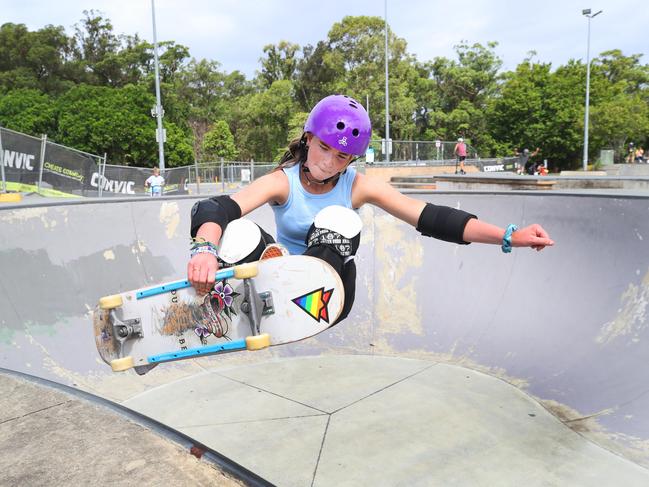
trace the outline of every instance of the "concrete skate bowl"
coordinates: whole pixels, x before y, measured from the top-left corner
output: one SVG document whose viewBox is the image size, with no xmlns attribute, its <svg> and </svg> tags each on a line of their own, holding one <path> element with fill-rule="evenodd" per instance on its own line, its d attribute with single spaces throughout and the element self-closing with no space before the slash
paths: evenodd
<svg viewBox="0 0 649 487">
<path fill-rule="evenodd" d="M 347 321 L 307 341 L 259 352 L 239 353 L 166 364 L 141 377 L 133 373 L 114 374 L 97 356 L 91 331 L 90 312 L 100 296 L 182 277 L 187 263 L 189 211 L 196 198 L 132 199 L 0 206 L 0 366 L 65 384 L 132 407 L 164 421 L 168 412 L 158 394 L 179 392 L 194 378 L 236 376 L 239 370 L 285 370 L 292 365 L 306 372 L 311 362 L 324 369 L 338 365 L 337 375 L 300 390 L 315 395 L 337 377 L 368 373 L 364 382 L 371 382 L 372 364 L 365 371 L 359 361 L 377 359 L 374 363 L 439 364 L 469 377 L 485 376 L 495 386 L 514 390 L 552 417 L 565 430 L 643 470 L 649 466 L 649 304 L 649 196 L 593 194 L 436 192 L 416 193 L 413 197 L 474 212 L 484 220 L 500 225 L 542 223 L 557 245 L 540 253 L 521 248 L 506 256 L 497 246 L 477 245 L 461 246 L 422 237 L 413 229 L 372 206 L 361 210 L 364 226 L 362 243 L 357 258 L 358 274 L 356 303 Z M 269 231 L 274 232 L 271 210 L 264 206 L 249 217 Z M 159 398 L 155 408 L 141 406 L 146 398 Z M 315 462 L 326 460 L 319 443 Z M 299 381 L 299 373 L 291 372 L 290 381 Z M 291 382 L 284 387 L 300 389 L 300 384 Z M 232 409 L 245 409 L 243 404 L 233 404 Z M 481 400 L 490 403 L 488 391 Z"/>
</svg>

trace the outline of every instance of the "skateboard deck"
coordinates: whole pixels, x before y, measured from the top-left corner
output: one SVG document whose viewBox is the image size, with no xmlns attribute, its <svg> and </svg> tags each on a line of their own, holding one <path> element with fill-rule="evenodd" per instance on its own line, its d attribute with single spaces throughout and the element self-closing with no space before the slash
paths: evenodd
<svg viewBox="0 0 649 487">
<path fill-rule="evenodd" d="M 198 295 L 188 281 L 180 280 L 103 297 L 92 314 L 96 346 L 101 358 L 117 372 L 134 368 L 140 374 L 146 373 L 157 364 L 219 353 L 243 350 L 254 350 L 301 340 L 312 336 L 330 327 L 341 313 L 344 301 L 344 291 L 341 279 L 331 266 L 320 259 L 301 255 L 278 257 L 224 269 L 217 271 L 215 286 L 209 294 Z"/>
</svg>

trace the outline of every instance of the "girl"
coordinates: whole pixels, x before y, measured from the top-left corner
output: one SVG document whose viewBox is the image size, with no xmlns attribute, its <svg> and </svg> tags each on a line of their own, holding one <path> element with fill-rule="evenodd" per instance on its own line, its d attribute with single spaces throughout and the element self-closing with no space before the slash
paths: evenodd
<svg viewBox="0 0 649 487">
<path fill-rule="evenodd" d="M 309 114 L 302 137 L 292 143 L 275 171 L 258 179 L 232 196 L 218 196 L 196 203 L 192 209 L 191 235 L 194 239 L 187 269 L 188 279 L 199 293 L 208 293 L 213 286 L 215 274 L 220 266 L 258 260 L 267 245 L 275 241 L 253 222 L 240 218 L 268 202 L 274 211 L 279 242 L 292 254 L 311 255 L 327 261 L 341 276 L 345 289 L 345 304 L 337 323 L 349 314 L 354 298 L 356 270 L 353 258 L 360 241 L 361 221 L 355 210 L 367 203 L 373 204 L 413 226 L 423 235 L 461 244 L 476 242 L 502 245 L 503 252 L 510 252 L 512 247 L 531 247 L 539 251 L 554 244 L 542 227 L 536 223 L 520 230 L 513 224 L 504 229 L 478 220 L 475 215 L 445 206 L 438 206 L 408 197 L 387 184 L 358 173 L 350 165 L 355 158 L 365 155 L 371 136 L 371 124 L 367 113 L 360 103 L 347 96 L 333 95 L 322 99 Z"/>
</svg>

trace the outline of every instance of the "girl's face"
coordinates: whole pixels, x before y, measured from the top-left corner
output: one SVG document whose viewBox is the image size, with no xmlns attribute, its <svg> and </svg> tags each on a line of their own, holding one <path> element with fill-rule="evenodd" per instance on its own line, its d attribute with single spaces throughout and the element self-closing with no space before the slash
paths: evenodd
<svg viewBox="0 0 649 487">
<path fill-rule="evenodd" d="M 342 152 L 330 146 L 311 133 L 307 134 L 308 155 L 306 163 L 312 176 L 318 180 L 323 180 L 343 171 L 352 160 L 353 155 Z"/>
</svg>

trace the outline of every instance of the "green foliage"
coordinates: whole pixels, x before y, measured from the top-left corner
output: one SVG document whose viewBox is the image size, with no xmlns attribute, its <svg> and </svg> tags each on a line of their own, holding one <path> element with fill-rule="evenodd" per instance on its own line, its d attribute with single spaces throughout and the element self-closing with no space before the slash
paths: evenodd
<svg viewBox="0 0 649 487">
<path fill-rule="evenodd" d="M 165 122 L 164 126 L 166 130 L 167 138 L 164 148 L 165 167 L 174 167 L 183 166 L 191 164 L 194 160 L 192 147 L 185 132 L 173 122 Z M 145 165 L 150 167 L 159 166 L 159 161 L 158 152 L 147 164 L 137 164 L 141 166 Z"/>
<path fill-rule="evenodd" d="M 23 88 L 10 91 L 0 98 L 0 125 L 11 129 L 17 131 L 35 135 L 53 133 L 54 129 L 54 110 L 51 98 L 46 94 L 36 89 Z"/>
<path fill-rule="evenodd" d="M 92 153 L 98 154 L 109 153 L 112 161 L 128 165 L 153 166 L 158 164 L 158 145 L 155 138 L 156 122 L 147 112 L 154 103 L 154 96 L 148 92 L 144 86 L 129 85 L 123 88 L 114 88 L 86 85 L 78 85 L 57 100 L 58 128 L 54 138 L 59 142 Z M 191 163 L 193 160 L 191 148 L 184 135 L 176 125 L 170 122 L 164 122 L 167 133 L 166 153 L 170 166 Z"/>
<path fill-rule="evenodd" d="M 552 73 L 550 64 L 536 63 L 523 63 L 518 66 L 515 72 L 507 73 L 500 88 L 499 97 L 494 100 L 489 109 L 489 125 L 495 140 L 505 143 L 511 150 L 510 155 L 525 148 L 532 150 L 537 147 L 541 148 L 540 158 L 548 159 L 553 170 L 577 166 L 583 130 L 583 104 L 585 85 L 585 69 L 580 63 L 571 62 Z"/>
<path fill-rule="evenodd" d="M 238 153 L 234 142 L 234 138 L 227 123 L 223 120 L 219 120 L 214 125 L 205 135 L 203 143 L 203 150 L 206 157 L 210 160 L 217 160 L 222 158 L 228 161 L 232 161 L 236 160 Z"/>
<path fill-rule="evenodd" d="M 286 40 L 264 47 L 256 79 L 248 80 L 239 72 L 225 73 L 217 61 L 192 59 L 188 48 L 169 40 L 159 42 L 161 89 L 167 135 L 165 163 L 170 167 L 208 158 L 272 161 L 281 156 L 290 140 L 300 136 L 308 112 L 320 99 L 333 93 L 345 93 L 368 105 L 374 139 L 385 137 L 385 23 L 381 17 L 349 16 L 332 25 L 325 39 L 303 47 Z M 115 34 L 111 21 L 92 9 L 85 14 L 70 37 L 62 26 L 48 26 L 32 32 L 23 24 L 6 23 L 0 26 L 0 125 L 35 135 L 46 132 L 52 140 L 98 154 L 107 153 L 111 162 L 152 166 L 158 163 L 158 145 L 155 139 L 156 121 L 149 114 L 155 103 L 153 46 L 136 35 Z M 502 72 L 496 43 L 470 44 L 463 40 L 455 49 L 455 57 L 420 61 L 408 52 L 407 43 L 388 28 L 389 48 L 390 137 L 403 140 L 453 140 L 462 135 L 484 156 L 507 156 L 522 148 L 541 148 L 540 158 L 548 159 L 553 170 L 580 166 L 583 147 L 583 135 L 586 65 L 574 59 L 559 67 L 533 61 L 533 51 L 513 71 Z M 625 55 L 620 50 L 609 50 L 592 59 L 590 102 L 590 156 L 593 161 L 602 148 L 615 148 L 618 160 L 630 140 L 646 147 L 649 142 L 649 66 L 641 62 L 642 54 Z"/>
<path fill-rule="evenodd" d="M 241 98 L 238 105 L 237 116 L 239 123 L 235 133 L 242 160 L 253 159 L 263 161 L 272 161 L 286 144 L 289 120 L 297 108 L 296 104 L 293 100 L 293 84 L 287 80 L 274 81 L 268 90 Z"/>
<path fill-rule="evenodd" d="M 273 82 L 281 80 L 294 80 L 295 73 L 297 68 L 298 60 L 296 56 L 301 46 L 285 41 L 280 41 L 279 45 L 266 45 L 263 50 L 265 56 L 260 59 L 262 69 L 260 78 L 263 82 L 264 87 L 267 88 L 271 86 Z"/>
</svg>

